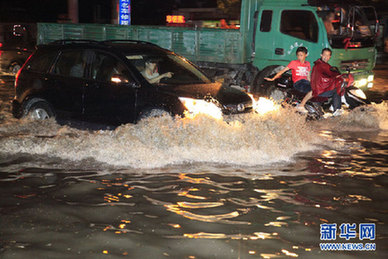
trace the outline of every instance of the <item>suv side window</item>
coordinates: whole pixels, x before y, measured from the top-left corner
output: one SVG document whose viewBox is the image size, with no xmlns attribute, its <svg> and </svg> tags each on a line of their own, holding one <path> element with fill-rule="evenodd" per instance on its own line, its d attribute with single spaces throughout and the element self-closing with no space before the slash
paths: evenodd
<svg viewBox="0 0 388 259">
<path fill-rule="evenodd" d="M 314 15 L 311 11 L 291 10 L 287 10 L 282 12 L 281 19 L 281 24 L 280 31 L 285 34 L 304 40 L 314 42 L 318 42 L 318 25 Z"/>
<path fill-rule="evenodd" d="M 53 73 L 55 74 L 64 76 L 69 77 L 74 77 L 81 78 L 86 77 L 87 55 L 88 54 L 84 51 L 80 50 L 69 50 L 71 51 L 66 51 L 62 52 L 55 66 Z"/>
<path fill-rule="evenodd" d="M 129 82 L 131 77 L 130 77 L 127 69 L 123 62 L 112 56 L 106 53 L 96 52 L 95 55 L 95 59 L 93 63 L 91 71 L 92 79 L 99 81 L 106 82 L 106 83 L 117 82 L 115 79 L 120 78 L 120 80 L 125 82 Z"/>
<path fill-rule="evenodd" d="M 50 69 L 57 55 L 57 52 L 51 51 L 49 52 L 40 54 L 40 52 L 35 53 L 28 64 L 27 63 L 26 69 L 32 71 L 36 72 L 45 73 Z"/>
</svg>

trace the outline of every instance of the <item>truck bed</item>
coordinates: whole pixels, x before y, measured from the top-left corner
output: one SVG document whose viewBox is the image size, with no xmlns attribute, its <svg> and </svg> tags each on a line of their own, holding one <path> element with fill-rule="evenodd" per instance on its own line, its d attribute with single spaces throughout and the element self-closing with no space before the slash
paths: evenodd
<svg viewBox="0 0 388 259">
<path fill-rule="evenodd" d="M 38 44 L 45 44 L 53 41 L 63 39 L 85 39 L 102 41 L 103 40 L 123 40 L 128 39 L 146 41 L 156 44 L 162 47 L 173 51 L 189 59 L 194 62 L 207 62 L 231 64 L 242 64 L 247 63 L 247 58 L 244 49 L 244 45 L 240 30 L 218 29 L 200 28 L 200 29 L 176 27 L 156 26 L 126 26 L 106 24 L 68 24 L 46 23 L 38 23 Z"/>
</svg>

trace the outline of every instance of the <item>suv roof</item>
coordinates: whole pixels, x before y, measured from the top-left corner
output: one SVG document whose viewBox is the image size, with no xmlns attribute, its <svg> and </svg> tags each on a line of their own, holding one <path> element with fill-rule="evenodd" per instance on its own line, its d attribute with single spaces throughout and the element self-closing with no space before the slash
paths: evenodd
<svg viewBox="0 0 388 259">
<path fill-rule="evenodd" d="M 107 40 L 103 41 L 89 40 L 79 39 L 81 40 L 75 39 L 63 39 L 61 40 L 57 40 L 50 43 L 47 45 L 59 45 L 83 43 L 96 44 L 101 44 L 118 43 L 129 43 L 144 44 L 148 44 L 156 46 L 158 45 L 148 42 L 144 41 L 132 40 Z"/>
<path fill-rule="evenodd" d="M 47 44 L 39 45 L 38 48 L 52 48 L 59 49 L 57 48 L 63 49 L 67 48 L 80 47 L 80 48 L 89 47 L 105 49 L 111 49 L 113 48 L 121 52 L 133 53 L 146 52 L 144 51 L 152 53 L 156 51 L 160 53 L 160 51 L 167 52 L 171 52 L 162 48 L 155 44 L 148 42 L 144 41 L 128 40 L 108 40 L 104 41 L 86 40 L 77 40 L 67 39 L 65 40 L 58 40 Z"/>
</svg>

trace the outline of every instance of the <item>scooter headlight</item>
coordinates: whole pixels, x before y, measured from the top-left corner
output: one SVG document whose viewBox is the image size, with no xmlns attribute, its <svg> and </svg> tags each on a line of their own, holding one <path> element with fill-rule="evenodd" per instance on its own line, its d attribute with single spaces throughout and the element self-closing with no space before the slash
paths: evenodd
<svg viewBox="0 0 388 259">
<path fill-rule="evenodd" d="M 358 98 L 366 100 L 365 99 L 367 98 L 364 92 L 360 89 L 352 89 L 351 88 L 350 93 Z"/>
<path fill-rule="evenodd" d="M 358 87 L 362 87 L 366 86 L 368 82 L 366 78 L 362 78 L 364 79 L 361 79 L 355 82 L 355 86 Z"/>
<path fill-rule="evenodd" d="M 374 78 L 374 75 L 369 75 L 367 79 L 368 82 L 373 82 Z"/>
</svg>

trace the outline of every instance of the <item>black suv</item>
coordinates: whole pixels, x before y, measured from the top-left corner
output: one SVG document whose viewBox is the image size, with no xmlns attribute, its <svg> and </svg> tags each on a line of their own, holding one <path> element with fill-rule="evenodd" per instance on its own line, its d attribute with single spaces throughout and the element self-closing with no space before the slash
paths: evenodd
<svg viewBox="0 0 388 259">
<path fill-rule="evenodd" d="M 185 111 L 193 112 L 193 106 L 205 103 L 218 107 L 224 114 L 248 112 L 252 110 L 252 100 L 247 94 L 239 90 L 213 82 L 194 65 L 184 58 L 167 50 L 150 43 L 138 41 L 86 41 L 63 40 L 44 45 L 38 46 L 36 51 L 31 55 L 17 75 L 15 81 L 16 93 L 13 103 L 13 115 L 18 118 L 28 115 L 38 119 L 57 117 L 117 125 L 129 122 L 136 122 L 143 117 L 167 112 L 172 115 L 183 115 Z"/>
</svg>

